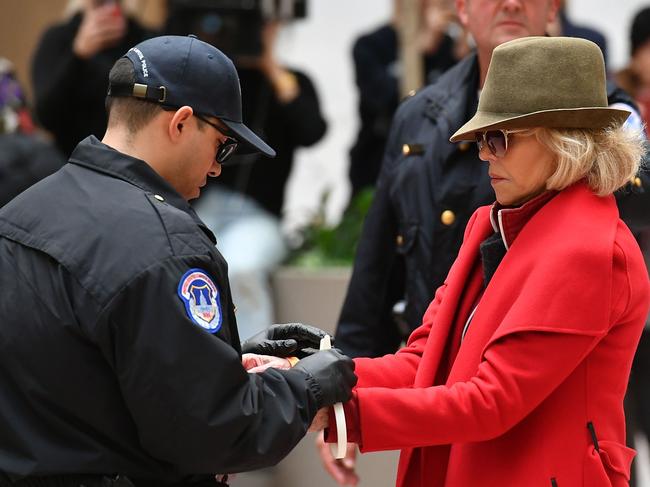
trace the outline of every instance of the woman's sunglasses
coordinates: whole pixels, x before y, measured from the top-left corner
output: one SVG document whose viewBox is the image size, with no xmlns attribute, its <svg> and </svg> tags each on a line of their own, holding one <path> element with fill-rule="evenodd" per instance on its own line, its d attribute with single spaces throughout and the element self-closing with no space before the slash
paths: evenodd
<svg viewBox="0 0 650 487">
<path fill-rule="evenodd" d="M 508 134 L 514 132 L 505 130 L 489 130 L 491 131 L 480 132 L 476 132 L 475 137 L 480 152 L 485 145 L 495 157 L 501 158 L 506 154 L 508 147 Z"/>
</svg>

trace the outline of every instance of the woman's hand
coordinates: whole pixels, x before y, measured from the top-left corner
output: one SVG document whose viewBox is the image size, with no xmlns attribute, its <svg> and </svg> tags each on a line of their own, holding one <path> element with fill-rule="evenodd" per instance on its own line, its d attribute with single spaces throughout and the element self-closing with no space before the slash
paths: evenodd
<svg viewBox="0 0 650 487">
<path fill-rule="evenodd" d="M 328 427 L 329 411 L 329 407 L 326 407 L 319 409 L 310 426 L 308 430 L 310 432 L 316 432 L 321 431 Z"/>
<path fill-rule="evenodd" d="M 242 364 L 248 373 L 258 373 L 263 372 L 269 368 L 283 369 L 285 370 L 291 368 L 291 363 L 288 359 L 279 357 L 249 353 L 242 355 Z"/>
<path fill-rule="evenodd" d="M 316 440 L 316 446 L 323 466 L 328 473 L 339 485 L 344 486 L 348 485 L 355 486 L 359 483 L 359 478 L 355 471 L 356 465 L 356 444 L 348 442 L 346 456 L 342 459 L 335 459 L 331 451 L 329 444 L 325 443 L 324 438 L 324 433 L 317 433 Z"/>
<path fill-rule="evenodd" d="M 115 45 L 126 35 L 127 27 L 127 22 L 120 9 L 119 4 L 115 2 L 95 7 L 94 6 L 84 10 L 82 20 L 73 43 L 73 50 L 76 56 L 82 59 L 89 59 L 99 52 Z"/>
<path fill-rule="evenodd" d="M 262 32 L 262 38 L 263 52 L 259 62 L 259 67 L 272 85 L 277 99 L 282 103 L 289 103 L 295 99 L 300 94 L 300 89 L 297 79 L 294 74 L 282 67 L 277 61 L 274 52 L 275 43 L 280 29 L 280 23 L 277 21 L 269 21 L 264 26 Z"/>
</svg>

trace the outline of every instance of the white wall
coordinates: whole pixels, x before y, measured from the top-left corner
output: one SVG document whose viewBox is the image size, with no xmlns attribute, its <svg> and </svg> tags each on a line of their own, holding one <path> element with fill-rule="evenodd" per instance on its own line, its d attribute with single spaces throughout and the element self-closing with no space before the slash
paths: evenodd
<svg viewBox="0 0 650 487">
<path fill-rule="evenodd" d="M 348 152 L 355 138 L 358 124 L 357 115 L 357 95 L 354 80 L 351 50 L 355 37 L 380 25 L 391 17 L 392 0 L 309 0 L 309 17 L 285 29 L 277 50 L 278 56 L 289 64 L 307 72 L 315 84 L 320 97 L 322 108 L 329 125 L 327 136 L 315 147 L 299 151 L 287 191 L 286 218 L 288 225 L 294 227 L 300 222 L 305 222 L 318 206 L 322 192 L 329 189 L 332 193 L 328 205 L 328 218 L 335 221 L 347 202 L 349 191 L 347 175 L 348 161 Z"/>
<path fill-rule="evenodd" d="M 309 18 L 286 28 L 278 46 L 278 56 L 289 64 L 307 72 L 316 85 L 325 115 L 329 122 L 329 130 L 325 139 L 313 148 L 301 150 L 297 155 L 295 167 L 287 189 L 286 220 L 288 228 L 294 228 L 314 213 L 323 191 L 328 189 L 332 192 L 327 209 L 328 221 L 336 221 L 347 201 L 349 190 L 347 177 L 348 153 L 357 132 L 357 95 L 353 77 L 351 53 L 352 43 L 357 36 L 374 28 L 387 20 L 391 16 L 392 0 L 309 0 Z M 629 28 L 633 15 L 642 7 L 650 4 L 650 0 L 567 0 L 570 18 L 577 23 L 593 26 L 605 34 L 608 44 L 610 69 L 618 69 L 626 63 L 629 50 Z"/>
<path fill-rule="evenodd" d="M 650 5 L 650 0 L 567 0 L 569 16 L 574 22 L 590 26 L 599 30 L 605 35 L 608 43 L 608 60 L 610 69 L 618 70 L 627 63 L 629 53 L 629 31 L 633 17 L 640 9 Z"/>
</svg>

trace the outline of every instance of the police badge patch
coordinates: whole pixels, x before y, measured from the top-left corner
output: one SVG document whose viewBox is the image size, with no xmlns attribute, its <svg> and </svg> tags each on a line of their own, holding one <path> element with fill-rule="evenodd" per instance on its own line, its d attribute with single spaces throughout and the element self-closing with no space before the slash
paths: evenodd
<svg viewBox="0 0 650 487">
<path fill-rule="evenodd" d="M 177 293 L 184 303 L 188 317 L 194 322 L 211 333 L 215 333 L 221 328 L 222 320 L 222 313 L 219 292 L 217 287 L 209 276 L 202 269 L 194 268 L 187 271 L 182 277 L 179 283 Z"/>
</svg>

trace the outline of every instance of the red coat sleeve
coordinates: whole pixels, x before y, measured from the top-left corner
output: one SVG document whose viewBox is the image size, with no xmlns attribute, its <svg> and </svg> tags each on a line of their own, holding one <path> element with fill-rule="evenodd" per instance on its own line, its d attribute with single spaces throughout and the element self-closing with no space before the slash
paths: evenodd
<svg viewBox="0 0 650 487">
<path fill-rule="evenodd" d="M 412 389 L 363 388 L 357 390 L 358 411 L 363 451 L 387 450 L 463 442 L 484 441 L 501 435 L 520 421 L 557 387 L 575 368 L 600 339 L 591 336 L 538 332 L 523 332 L 510 335 L 493 344 L 487 352 L 474 377 L 467 381 L 446 386 Z M 548 350 L 553 350 L 554 360 L 548 360 Z"/>
</svg>

